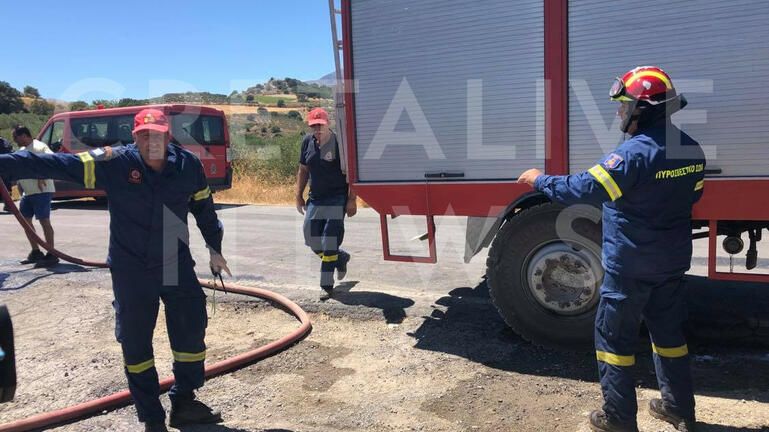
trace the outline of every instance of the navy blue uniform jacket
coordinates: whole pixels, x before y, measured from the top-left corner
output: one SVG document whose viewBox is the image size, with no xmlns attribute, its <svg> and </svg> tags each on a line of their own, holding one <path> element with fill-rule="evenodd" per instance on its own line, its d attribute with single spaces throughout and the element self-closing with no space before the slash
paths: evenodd
<svg viewBox="0 0 769 432">
<path fill-rule="evenodd" d="M 693 205 L 703 193 L 705 160 L 702 150 L 698 143 L 674 126 L 664 122 L 640 131 L 627 140 L 588 171 L 578 174 L 563 176 L 541 175 L 533 186 L 552 200 L 568 205 L 585 202 L 597 205 L 603 204 L 603 263 L 605 270 L 628 277 L 664 279 L 683 275 L 690 267 L 692 251 L 691 211 Z"/>
<path fill-rule="evenodd" d="M 105 189 L 109 200 L 110 226 L 109 262 L 112 269 L 148 269 L 181 263 L 193 263 L 188 246 L 189 234 L 187 223 L 188 211 L 193 214 L 208 246 L 221 253 L 222 226 L 216 215 L 213 202 L 201 162 L 195 155 L 173 144 L 167 144 L 167 162 L 162 172 L 156 173 L 144 163 L 136 146 L 131 144 L 113 148 L 100 148 L 77 154 L 35 154 L 23 151 L 8 155 L 0 155 L 0 173 L 13 179 L 34 177 L 60 179 L 82 184 L 87 188 Z M 86 230 L 80 234 L 87 236 Z"/>
</svg>

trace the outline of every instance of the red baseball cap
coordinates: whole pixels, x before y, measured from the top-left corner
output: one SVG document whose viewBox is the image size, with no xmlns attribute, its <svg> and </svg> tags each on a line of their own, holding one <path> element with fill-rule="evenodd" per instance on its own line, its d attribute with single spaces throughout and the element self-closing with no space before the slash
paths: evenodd
<svg viewBox="0 0 769 432">
<path fill-rule="evenodd" d="M 134 119 L 134 123 L 133 134 L 142 130 L 150 130 L 165 133 L 169 131 L 168 120 L 164 113 L 160 110 L 151 108 L 146 108 L 137 113 Z"/>
<path fill-rule="evenodd" d="M 313 125 L 318 124 L 328 125 L 329 121 L 328 120 L 328 113 L 324 109 L 320 108 L 315 108 L 309 112 L 307 119 L 309 127 Z"/>
</svg>

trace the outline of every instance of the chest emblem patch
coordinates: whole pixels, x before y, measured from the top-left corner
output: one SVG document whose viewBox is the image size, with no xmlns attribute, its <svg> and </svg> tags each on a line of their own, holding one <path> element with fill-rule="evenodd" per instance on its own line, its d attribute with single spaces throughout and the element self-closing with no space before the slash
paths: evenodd
<svg viewBox="0 0 769 432">
<path fill-rule="evenodd" d="M 132 169 L 129 173 L 128 182 L 134 184 L 140 184 L 142 181 L 142 176 L 141 172 L 137 169 Z"/>
<path fill-rule="evenodd" d="M 330 151 L 324 155 L 323 159 L 329 162 L 330 162 L 334 160 L 334 156 L 332 152 Z"/>
</svg>

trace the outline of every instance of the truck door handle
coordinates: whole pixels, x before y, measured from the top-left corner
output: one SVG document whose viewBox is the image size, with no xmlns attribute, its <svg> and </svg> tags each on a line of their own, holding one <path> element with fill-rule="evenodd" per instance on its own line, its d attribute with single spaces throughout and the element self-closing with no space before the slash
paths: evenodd
<svg viewBox="0 0 769 432">
<path fill-rule="evenodd" d="M 705 169 L 704 171 L 704 175 L 722 174 L 722 169 L 720 168 L 715 167 L 713 168 Z"/>
<path fill-rule="evenodd" d="M 464 172 L 428 172 L 424 174 L 425 179 L 426 178 L 462 178 L 465 176 Z"/>
</svg>

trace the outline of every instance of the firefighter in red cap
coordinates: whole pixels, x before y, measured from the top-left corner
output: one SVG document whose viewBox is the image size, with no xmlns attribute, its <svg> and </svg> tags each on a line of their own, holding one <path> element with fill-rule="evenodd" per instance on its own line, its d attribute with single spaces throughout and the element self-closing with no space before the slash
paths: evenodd
<svg viewBox="0 0 769 432">
<path fill-rule="evenodd" d="M 306 245 L 320 258 L 321 266 L 320 286 L 322 290 L 320 300 L 326 300 L 332 295 L 334 284 L 334 270 L 341 281 L 346 275 L 350 254 L 340 248 L 344 237 L 344 215 L 351 217 L 357 213 L 356 196 L 352 188 L 348 186 L 347 179 L 341 168 L 338 143 L 336 136 L 329 127 L 328 114 L 321 108 L 315 108 L 308 113 L 307 122 L 314 132 L 305 136 L 301 146 L 296 188 L 296 207 L 298 212 L 305 215 L 303 230 Z M 305 202 L 304 192 L 309 179 L 310 185 L 309 199 Z"/>
<path fill-rule="evenodd" d="M 0 174 L 14 178 L 53 178 L 77 182 L 88 188 L 103 188 L 109 197 L 110 227 L 109 263 L 112 277 L 116 318 L 116 336 L 122 348 L 129 387 L 140 421 L 145 423 L 145 431 L 166 431 L 165 412 L 159 400 L 159 383 L 153 355 L 152 339 L 161 298 L 164 302 L 167 328 L 174 360 L 173 369 L 176 382 L 169 391 L 171 402 L 170 424 L 175 427 L 199 423 L 215 423 L 222 420 L 220 415 L 195 398 L 194 390 L 203 385 L 206 350 L 204 339 L 207 320 L 204 294 L 196 276 L 193 260 L 188 245 L 187 214 L 192 213 L 210 251 L 210 267 L 214 273 L 230 272 L 221 253 L 223 228 L 215 212 L 214 205 L 201 162 L 195 155 L 170 142 L 168 121 L 162 110 L 147 108 L 135 115 L 133 134 L 135 144 L 113 148 L 104 147 L 77 154 L 36 154 L 24 151 L 9 155 L 0 155 Z"/>
<path fill-rule="evenodd" d="M 675 89 L 669 76 L 658 67 L 644 66 L 635 68 L 616 80 L 610 90 L 610 99 L 620 102 L 621 130 L 630 136 L 619 147 L 586 172 L 572 175 L 551 176 L 534 169 L 524 172 L 517 181 L 529 184 L 552 200 L 568 205 L 585 202 L 603 206 L 603 264 L 605 272 L 596 319 L 595 344 L 604 403 L 603 409 L 590 413 L 590 427 L 596 431 L 637 431 L 635 382 L 630 369 L 634 364 L 641 320 L 645 322 L 651 336 L 655 367 L 662 398 L 652 400 L 649 407 L 652 415 L 673 425 L 680 431 L 693 431 L 695 426 L 695 405 L 689 361 L 689 354 L 682 327 L 686 314 L 686 294 L 683 276 L 690 266 L 692 252 L 691 221 L 692 206 L 703 193 L 705 158 L 699 144 L 672 124 L 671 115 L 685 106 L 687 102 Z"/>
</svg>

